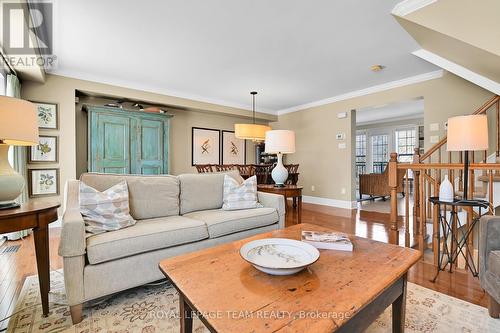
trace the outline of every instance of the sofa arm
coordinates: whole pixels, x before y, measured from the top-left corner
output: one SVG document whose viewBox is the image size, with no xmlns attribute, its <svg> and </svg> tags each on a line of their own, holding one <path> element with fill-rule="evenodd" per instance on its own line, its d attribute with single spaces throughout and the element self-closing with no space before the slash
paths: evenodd
<svg viewBox="0 0 500 333">
<path fill-rule="evenodd" d="M 58 252 L 60 256 L 65 257 L 81 256 L 85 254 L 86 250 L 85 225 L 84 221 L 80 213 L 79 202 L 79 180 L 70 180 L 66 183 L 64 197 L 64 204 L 65 210 L 62 217 L 62 223 L 61 238 Z"/>
<path fill-rule="evenodd" d="M 500 250 L 500 217 L 496 216 L 489 215 L 481 217 L 480 222 L 479 255 L 480 268 L 481 282 L 482 278 L 488 269 L 488 256 L 491 251 Z"/>
<path fill-rule="evenodd" d="M 285 201 L 283 195 L 275 194 L 264 192 L 258 191 L 258 201 L 265 207 L 275 208 L 277 210 L 279 217 L 279 225 L 280 229 L 285 228 Z"/>
</svg>

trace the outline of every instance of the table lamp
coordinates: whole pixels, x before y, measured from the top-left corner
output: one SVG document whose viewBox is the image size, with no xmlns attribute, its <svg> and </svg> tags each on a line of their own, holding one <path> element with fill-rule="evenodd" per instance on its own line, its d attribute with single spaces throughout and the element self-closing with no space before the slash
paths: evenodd
<svg viewBox="0 0 500 333">
<path fill-rule="evenodd" d="M 447 151 L 462 151 L 464 152 L 463 191 L 464 189 L 463 199 L 467 201 L 468 191 L 468 179 L 469 175 L 468 171 L 469 165 L 468 152 L 471 151 L 487 150 L 489 146 L 488 143 L 488 130 L 487 115 L 469 115 L 467 116 L 461 116 L 453 117 L 448 119 L 447 147 Z"/>
<path fill-rule="evenodd" d="M 277 154 L 278 160 L 277 164 L 271 173 L 272 178 L 274 181 L 277 187 L 283 187 L 288 177 L 288 173 L 287 169 L 283 166 L 282 155 L 296 152 L 295 151 L 295 133 L 290 130 L 271 130 L 266 132 L 265 139 L 265 152 L 272 154 Z"/>
<path fill-rule="evenodd" d="M 25 181 L 23 177 L 10 166 L 8 159 L 8 152 L 9 146 L 33 146 L 38 144 L 38 125 L 36 107 L 33 103 L 12 97 L 0 96 L 0 209 L 5 209 L 19 207 L 15 200 L 21 193 L 25 185 Z"/>
</svg>

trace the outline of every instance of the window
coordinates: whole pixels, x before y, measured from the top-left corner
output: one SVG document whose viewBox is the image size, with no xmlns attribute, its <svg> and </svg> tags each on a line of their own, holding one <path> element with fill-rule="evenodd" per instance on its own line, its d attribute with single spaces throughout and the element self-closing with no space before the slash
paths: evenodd
<svg viewBox="0 0 500 333">
<path fill-rule="evenodd" d="M 366 172 L 366 134 L 357 134 L 356 137 L 356 178 L 359 178 L 360 173 L 361 174 L 365 174 Z"/>
<path fill-rule="evenodd" d="M 379 135 L 374 135 L 371 137 L 372 143 L 372 161 L 373 173 L 383 173 L 387 164 L 388 160 L 388 134 L 381 134 Z"/>
<path fill-rule="evenodd" d="M 398 157 L 399 162 L 412 162 L 413 159 L 414 149 L 416 145 L 416 129 L 404 129 L 402 130 L 396 130 L 395 134 L 396 146 L 396 150 Z"/>
</svg>

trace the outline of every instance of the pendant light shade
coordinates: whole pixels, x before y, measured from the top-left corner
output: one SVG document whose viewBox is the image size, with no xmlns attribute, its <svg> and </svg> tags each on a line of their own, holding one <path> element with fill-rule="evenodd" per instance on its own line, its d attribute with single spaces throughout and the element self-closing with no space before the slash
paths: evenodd
<svg viewBox="0 0 500 333">
<path fill-rule="evenodd" d="M 246 139 L 254 141 L 265 141 L 265 133 L 272 129 L 266 125 L 255 124 L 255 96 L 258 92 L 250 92 L 253 97 L 253 124 L 235 124 L 234 128 L 235 130 L 235 136 L 240 139 Z"/>
</svg>

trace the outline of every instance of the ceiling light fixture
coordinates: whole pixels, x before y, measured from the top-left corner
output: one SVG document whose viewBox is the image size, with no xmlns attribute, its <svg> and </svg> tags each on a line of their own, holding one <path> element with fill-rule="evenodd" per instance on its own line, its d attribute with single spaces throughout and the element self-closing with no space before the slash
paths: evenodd
<svg viewBox="0 0 500 333">
<path fill-rule="evenodd" d="M 378 64 L 374 65 L 373 66 L 372 64 L 371 69 L 373 72 L 378 72 L 385 68 L 386 67 Z"/>
<path fill-rule="evenodd" d="M 253 114 L 253 124 L 235 124 L 234 126 L 235 132 L 235 136 L 240 139 L 246 139 L 254 141 L 265 141 L 265 133 L 271 129 L 269 126 L 256 124 L 255 111 L 255 96 L 258 92 L 253 91 L 250 93 L 253 97 L 253 108 L 252 106 Z"/>
</svg>

